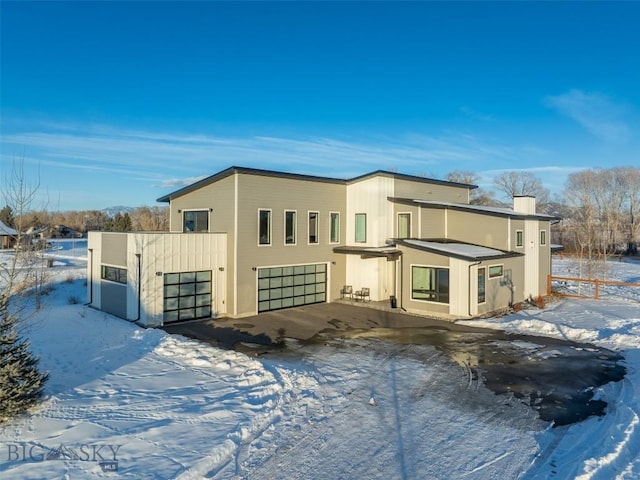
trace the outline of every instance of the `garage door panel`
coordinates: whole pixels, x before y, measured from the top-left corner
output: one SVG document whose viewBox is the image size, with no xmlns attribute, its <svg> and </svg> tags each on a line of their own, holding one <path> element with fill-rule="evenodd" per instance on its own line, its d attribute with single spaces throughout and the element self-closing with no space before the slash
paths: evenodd
<svg viewBox="0 0 640 480">
<path fill-rule="evenodd" d="M 258 269 L 258 311 L 262 312 L 322 302 L 326 301 L 327 264 L 313 264 L 311 265 L 302 265 L 264 268 Z"/>
</svg>

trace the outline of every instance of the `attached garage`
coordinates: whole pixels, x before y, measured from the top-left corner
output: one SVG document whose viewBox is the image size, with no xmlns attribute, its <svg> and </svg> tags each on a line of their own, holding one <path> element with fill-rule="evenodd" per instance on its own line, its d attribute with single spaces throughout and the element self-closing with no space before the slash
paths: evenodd
<svg viewBox="0 0 640 480">
<path fill-rule="evenodd" d="M 210 233 L 124 233 L 90 232 L 88 242 L 88 285 L 89 305 L 145 326 L 161 326 L 166 323 L 203 318 L 215 317 L 226 314 L 227 263 L 226 258 L 226 234 Z"/>
<path fill-rule="evenodd" d="M 258 313 L 263 312 L 317 303 L 327 302 L 327 263 L 257 268 L 257 285 Z"/>
</svg>

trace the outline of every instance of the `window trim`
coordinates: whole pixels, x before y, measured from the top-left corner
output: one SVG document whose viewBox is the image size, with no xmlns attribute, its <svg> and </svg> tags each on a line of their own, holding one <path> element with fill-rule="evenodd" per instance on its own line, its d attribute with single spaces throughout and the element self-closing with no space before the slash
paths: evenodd
<svg viewBox="0 0 640 480">
<path fill-rule="evenodd" d="M 415 302 L 435 304 L 440 305 L 451 305 L 451 269 L 448 267 L 436 266 L 434 265 L 410 264 L 410 299 Z M 439 284 L 439 271 L 442 270 L 447 272 L 448 280 L 447 302 L 438 301 L 438 300 L 414 298 L 414 284 L 413 286 L 414 278 L 414 268 L 421 268 L 432 269 L 436 271 L 436 287 L 435 292 L 436 298 L 443 294 L 438 290 Z"/>
<path fill-rule="evenodd" d="M 519 229 L 515 231 L 515 247 L 518 248 L 524 248 L 524 231 L 520 229 Z M 521 241 L 519 244 L 518 239 L 519 235 Z"/>
<path fill-rule="evenodd" d="M 340 212 L 332 211 L 329 214 L 329 244 L 339 244 L 340 242 L 341 227 L 340 222 Z M 334 240 L 333 233 L 333 217 L 335 214 L 337 217 L 337 240 Z"/>
<path fill-rule="evenodd" d="M 320 245 L 320 211 L 308 211 L 307 220 L 307 239 L 308 245 Z M 316 241 L 314 242 L 311 241 L 311 219 L 313 214 L 315 214 L 315 225 Z"/>
<path fill-rule="evenodd" d="M 297 216 L 297 210 L 284 210 L 284 246 L 296 246 L 298 237 L 297 232 L 298 227 Z M 287 238 L 287 214 L 293 213 L 293 241 L 289 242 Z"/>
<path fill-rule="evenodd" d="M 189 208 L 187 209 L 183 209 L 180 211 L 182 218 L 182 233 L 210 233 L 211 217 L 212 209 L 208 208 Z M 186 230 L 185 219 L 185 214 L 191 212 L 207 212 L 207 228 L 204 230 L 196 230 L 190 231 Z"/>
<path fill-rule="evenodd" d="M 367 241 L 367 214 L 365 213 L 355 213 L 354 224 L 354 242 L 357 243 L 366 243 Z M 364 238 L 363 240 L 359 240 L 358 233 L 358 218 L 360 217 L 364 218 Z"/>
<path fill-rule="evenodd" d="M 491 281 L 491 279 L 495 279 L 502 278 L 504 275 L 504 264 L 496 264 L 492 265 L 489 265 L 488 270 L 488 277 Z M 491 271 L 494 268 L 500 268 L 500 274 L 492 274 Z"/>
<path fill-rule="evenodd" d="M 127 269 L 121 266 L 110 265 L 106 264 L 101 264 L 100 275 L 101 281 L 105 281 L 111 283 L 121 285 L 127 285 L 127 281 L 128 273 Z M 105 272 L 109 269 L 116 271 L 118 279 L 116 280 L 107 277 Z M 124 282 L 122 279 L 122 275 L 124 272 Z"/>
<path fill-rule="evenodd" d="M 541 229 L 540 232 L 540 247 L 548 245 L 547 244 L 547 230 L 545 229 Z"/>
<path fill-rule="evenodd" d="M 272 209 L 266 208 L 259 208 L 258 211 L 257 221 L 258 237 L 258 247 L 267 247 L 272 245 Z M 261 236 L 261 216 L 262 212 L 268 212 L 267 238 L 267 242 L 263 243 Z"/>
<path fill-rule="evenodd" d="M 396 232 L 397 238 L 408 238 L 412 238 L 412 212 L 397 212 L 396 221 Z M 400 229 L 400 217 L 402 216 L 408 216 L 408 225 L 408 229 L 407 236 L 405 237 L 401 237 L 399 229 Z"/>
</svg>

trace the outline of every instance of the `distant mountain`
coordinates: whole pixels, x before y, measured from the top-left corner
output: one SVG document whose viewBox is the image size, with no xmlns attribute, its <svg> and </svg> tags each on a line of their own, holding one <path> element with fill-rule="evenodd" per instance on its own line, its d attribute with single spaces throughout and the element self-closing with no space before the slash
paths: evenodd
<svg viewBox="0 0 640 480">
<path fill-rule="evenodd" d="M 119 212 L 122 216 L 125 212 L 130 214 L 135 210 L 133 207 L 121 206 L 115 206 L 111 207 L 108 207 L 104 209 L 100 210 L 105 213 L 110 217 L 114 217 Z"/>
</svg>

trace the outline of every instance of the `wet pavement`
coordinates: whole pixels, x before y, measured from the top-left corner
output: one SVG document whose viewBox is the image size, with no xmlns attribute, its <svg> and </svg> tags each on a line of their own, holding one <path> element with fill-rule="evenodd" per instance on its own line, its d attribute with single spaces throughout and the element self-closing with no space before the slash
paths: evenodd
<svg viewBox="0 0 640 480">
<path fill-rule="evenodd" d="M 225 319 L 185 323 L 166 326 L 164 330 L 209 342 L 218 346 L 237 349 L 253 355 L 273 354 L 287 350 L 287 338 L 295 338 L 305 344 L 319 344 L 341 338 L 354 338 L 410 345 L 430 345 L 443 352 L 464 370 L 470 382 L 480 383 L 497 394 L 511 394 L 538 411 L 540 418 L 557 426 L 578 422 L 593 415 L 604 415 L 607 403 L 594 397 L 594 393 L 604 384 L 622 379 L 625 375 L 624 358 L 618 353 L 591 345 L 538 336 L 519 335 L 394 312 L 333 303 L 310 306 L 280 311 L 237 320 Z"/>
</svg>

